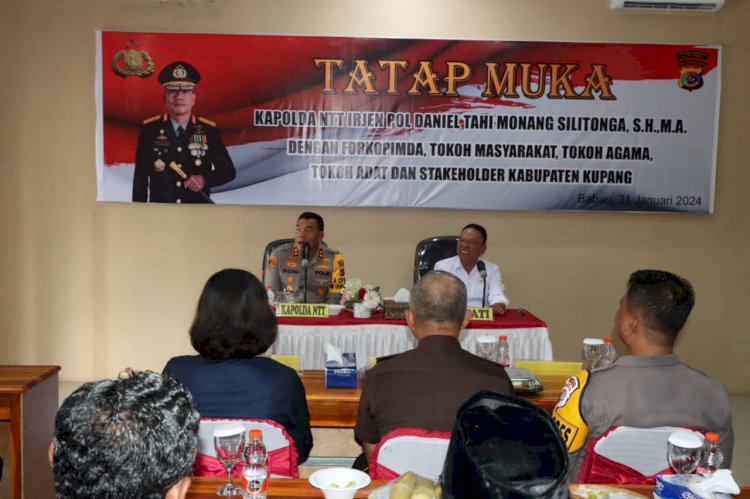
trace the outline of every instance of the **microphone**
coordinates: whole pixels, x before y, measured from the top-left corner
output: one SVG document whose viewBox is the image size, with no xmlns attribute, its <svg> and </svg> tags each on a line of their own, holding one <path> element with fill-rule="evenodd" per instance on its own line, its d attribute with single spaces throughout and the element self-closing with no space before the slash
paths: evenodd
<svg viewBox="0 0 750 499">
<path fill-rule="evenodd" d="M 486 305 L 487 295 L 487 273 L 485 264 L 482 260 L 478 260 L 476 265 L 483 282 L 482 305 L 483 309 Z"/>
<path fill-rule="evenodd" d="M 302 255 L 301 267 L 306 270 L 309 265 L 309 254 L 310 248 L 309 243 L 303 241 L 302 246 L 302 250 L 301 257 Z"/>
<path fill-rule="evenodd" d="M 303 283 L 304 287 L 304 299 L 303 303 L 307 303 L 307 285 L 308 275 L 309 259 L 308 261 L 310 248 L 309 243 L 303 241 L 302 246 L 302 254 L 301 267 L 304 271 Z"/>
<path fill-rule="evenodd" d="M 487 273 L 485 264 L 482 260 L 478 260 L 476 265 L 480 275 L 483 279 L 486 279 L 487 275 Z"/>
</svg>

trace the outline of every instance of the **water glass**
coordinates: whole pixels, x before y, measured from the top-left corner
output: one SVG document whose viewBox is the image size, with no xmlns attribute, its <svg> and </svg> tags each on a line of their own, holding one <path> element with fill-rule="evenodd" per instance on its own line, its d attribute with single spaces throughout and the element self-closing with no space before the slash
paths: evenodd
<svg viewBox="0 0 750 499">
<path fill-rule="evenodd" d="M 694 472 L 699 463 L 703 443 L 703 439 L 695 433 L 684 430 L 679 430 L 670 434 L 668 441 L 668 461 L 673 470 L 678 474 L 690 474 Z"/>
<path fill-rule="evenodd" d="M 482 335 L 477 338 L 477 355 L 494 362 L 498 362 L 498 339 L 496 336 L 486 335 Z"/>
<path fill-rule="evenodd" d="M 604 352 L 604 340 L 597 338 L 587 338 L 583 340 L 583 369 L 591 370 L 597 365 Z"/>
<path fill-rule="evenodd" d="M 226 468 L 228 477 L 225 485 L 216 490 L 216 494 L 220 496 L 236 496 L 242 494 L 242 489 L 232 483 L 231 477 L 234 466 L 242 460 L 242 455 L 245 445 L 245 430 L 244 426 L 236 424 L 218 426 L 214 431 L 213 435 L 215 448 L 217 457 Z"/>
</svg>

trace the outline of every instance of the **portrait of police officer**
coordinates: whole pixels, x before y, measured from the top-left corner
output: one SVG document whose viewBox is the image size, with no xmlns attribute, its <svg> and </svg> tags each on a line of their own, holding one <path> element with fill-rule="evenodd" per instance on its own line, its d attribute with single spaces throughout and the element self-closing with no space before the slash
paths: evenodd
<svg viewBox="0 0 750 499">
<path fill-rule="evenodd" d="M 163 86 L 166 111 L 162 114 L 146 119 L 141 128 L 137 146 L 132 198 L 134 202 L 183 203 L 211 203 L 211 189 L 233 180 L 236 175 L 235 167 L 214 122 L 194 115 L 193 111 L 196 101 L 195 89 L 200 80 L 200 74 L 192 65 L 183 61 L 175 61 L 164 67 L 158 76 L 158 81 Z"/>
</svg>

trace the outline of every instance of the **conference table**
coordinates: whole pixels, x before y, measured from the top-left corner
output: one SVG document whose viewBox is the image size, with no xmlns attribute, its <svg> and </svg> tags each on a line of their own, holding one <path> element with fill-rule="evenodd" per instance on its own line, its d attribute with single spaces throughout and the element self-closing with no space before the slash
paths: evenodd
<svg viewBox="0 0 750 499">
<path fill-rule="evenodd" d="M 361 390 L 366 379 L 360 380 L 357 388 L 325 388 L 325 381 L 324 370 L 306 370 L 300 375 L 306 392 L 306 397 L 310 414 L 312 427 L 343 428 L 354 428 L 356 420 Z M 544 390 L 534 393 L 519 393 L 517 394 L 536 404 L 551 413 L 558 400 L 562 388 L 568 377 L 567 375 L 537 375 L 544 386 Z"/>
<path fill-rule="evenodd" d="M 268 497 L 283 499 L 319 499 L 323 497 L 322 492 L 310 484 L 307 479 L 269 478 Z M 194 477 L 186 496 L 195 499 L 216 499 L 216 489 L 225 483 L 225 478 Z M 375 489 L 388 483 L 382 480 L 374 480 L 370 485 L 356 492 L 355 498 L 364 499 Z M 619 486 L 649 498 L 653 496 L 653 486 Z M 739 494 L 731 497 L 742 499 L 750 499 L 750 487 L 742 486 Z"/>
<path fill-rule="evenodd" d="M 278 317 L 278 336 L 273 348 L 273 355 L 300 355 L 300 365 L 303 370 L 318 370 L 324 368 L 327 345 L 331 345 L 340 352 L 356 352 L 358 369 L 367 366 L 371 358 L 397 354 L 416 347 L 416 340 L 403 319 L 386 319 L 383 310 L 375 312 L 370 319 L 355 319 L 349 310 L 342 310 L 339 315 L 322 318 L 294 317 Z M 508 335 L 512 362 L 516 359 L 541 360 L 553 360 L 553 351 L 546 323 L 525 309 L 510 309 L 504 314 L 496 317 L 491 321 L 473 320 L 461 331 L 459 340 L 463 348 L 477 354 L 477 338 L 483 335 Z"/>
<path fill-rule="evenodd" d="M 54 490 L 47 456 L 54 429 L 54 421 L 58 405 L 58 376 L 59 366 L 34 366 L 2 365 L 0 369 L 0 421 L 9 421 L 10 447 L 10 463 L 6 462 L 3 480 L 10 480 L 10 499 L 54 497 Z"/>
</svg>

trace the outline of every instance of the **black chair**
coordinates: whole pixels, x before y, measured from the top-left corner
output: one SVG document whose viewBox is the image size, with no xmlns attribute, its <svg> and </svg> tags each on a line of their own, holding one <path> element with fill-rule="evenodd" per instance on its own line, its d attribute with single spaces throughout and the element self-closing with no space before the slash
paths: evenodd
<svg viewBox="0 0 750 499">
<path fill-rule="evenodd" d="M 456 248 L 458 236 L 453 236 L 438 236 L 424 239 L 417 244 L 415 253 L 413 282 L 416 283 L 423 275 L 432 270 L 436 262 L 443 259 L 457 255 Z"/>
<path fill-rule="evenodd" d="M 261 281 L 264 282 L 266 271 L 267 262 L 269 257 L 274 250 L 280 246 L 294 242 L 294 238 L 283 238 L 281 239 L 274 240 L 268 243 L 264 251 L 262 265 L 262 272 Z"/>
</svg>

